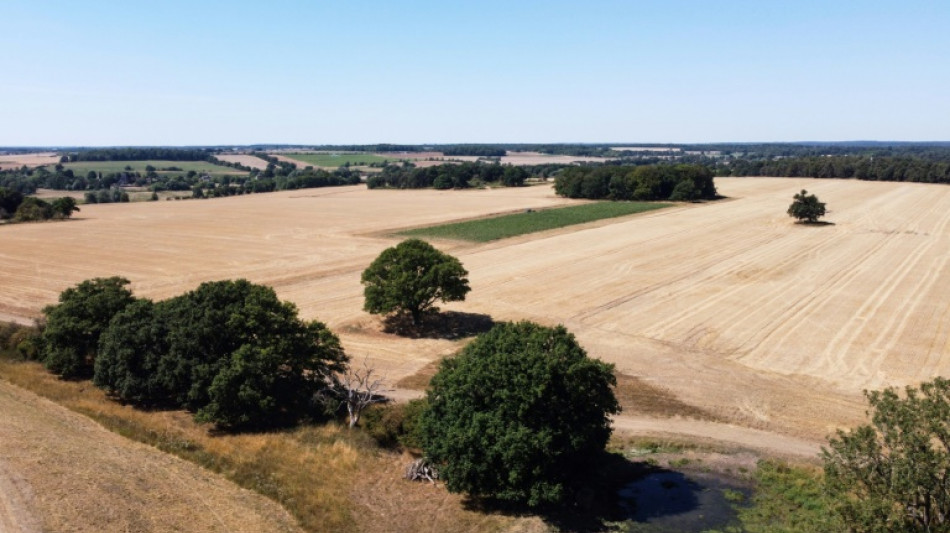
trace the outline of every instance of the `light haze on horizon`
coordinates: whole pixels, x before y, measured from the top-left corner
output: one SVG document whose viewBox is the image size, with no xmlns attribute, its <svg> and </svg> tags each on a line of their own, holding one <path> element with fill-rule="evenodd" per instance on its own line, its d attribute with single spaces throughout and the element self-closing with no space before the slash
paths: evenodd
<svg viewBox="0 0 950 533">
<path fill-rule="evenodd" d="M 852 2 L 802 1 L 529 1 L 435 2 L 428 1 L 268 2 L 87 2 L 7 0 L 1 8 L 0 50 L 5 51 L 0 84 L 0 146 L 49 146 L 436 143 L 648 142 L 653 143 L 835 141 L 839 140 L 950 141 L 950 1 L 867 1 Z"/>
</svg>

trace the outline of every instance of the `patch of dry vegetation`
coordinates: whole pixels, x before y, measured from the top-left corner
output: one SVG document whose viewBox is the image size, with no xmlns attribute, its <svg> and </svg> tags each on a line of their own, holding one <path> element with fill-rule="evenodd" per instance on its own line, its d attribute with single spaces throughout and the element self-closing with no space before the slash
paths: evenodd
<svg viewBox="0 0 950 533">
<path fill-rule="evenodd" d="M 46 372 L 38 363 L 0 360 L 0 377 L 93 419 L 112 431 L 188 460 L 220 474 L 242 486 L 279 501 L 308 531 L 493 531 L 509 529 L 520 519 L 465 510 L 460 496 L 448 494 L 443 487 L 409 482 L 402 479 L 402 472 L 410 457 L 381 450 L 362 430 L 351 431 L 334 423 L 322 426 L 305 426 L 285 431 L 250 434 L 217 434 L 207 425 L 196 424 L 187 413 L 180 411 L 143 411 L 111 401 L 104 393 L 87 382 L 63 381 Z"/>
</svg>

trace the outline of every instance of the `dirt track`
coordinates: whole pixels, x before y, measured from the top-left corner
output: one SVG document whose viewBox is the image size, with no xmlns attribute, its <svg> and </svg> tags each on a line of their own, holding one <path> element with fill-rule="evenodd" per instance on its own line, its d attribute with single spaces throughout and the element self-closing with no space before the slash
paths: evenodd
<svg viewBox="0 0 950 533">
<path fill-rule="evenodd" d="M 0 531 L 29 533 L 43 531 L 100 532 L 107 531 L 193 531 L 197 532 L 272 531 L 294 532 L 299 530 L 291 516 L 275 502 L 239 487 L 199 467 L 145 445 L 133 442 L 105 429 L 86 418 L 0 380 L 0 494 Z"/>
<path fill-rule="evenodd" d="M 744 178 L 716 180 L 721 192 L 731 199 L 711 204 L 683 206 L 624 219 L 479 245 L 441 241 L 437 246 L 459 257 L 469 270 L 473 289 L 468 300 L 451 309 L 491 315 L 496 320 L 529 319 L 551 324 L 565 323 L 592 355 L 616 363 L 620 371 L 659 386 L 731 423 L 815 440 L 864 418 L 863 388 L 908 384 L 950 372 L 950 284 L 939 282 L 950 274 L 950 188 L 934 185 L 825 180 Z M 203 280 L 242 277 L 275 286 L 280 296 L 296 302 L 305 316 L 323 319 L 340 334 L 349 353 L 358 360 L 367 356 L 394 381 L 459 348 L 459 343 L 440 339 L 405 340 L 380 333 L 377 319 L 363 313 L 359 274 L 380 251 L 398 240 L 381 236 L 389 230 L 487 214 L 565 204 L 546 187 L 466 191 L 368 191 L 358 186 L 200 201 L 84 206 L 77 221 L 0 227 L 5 246 L 0 251 L 0 315 L 33 317 L 65 287 L 89 277 L 119 274 L 131 278 L 137 294 L 161 299 L 190 289 Z M 785 212 L 793 194 L 806 187 L 829 205 L 828 226 L 808 227 L 794 225 Z"/>
</svg>

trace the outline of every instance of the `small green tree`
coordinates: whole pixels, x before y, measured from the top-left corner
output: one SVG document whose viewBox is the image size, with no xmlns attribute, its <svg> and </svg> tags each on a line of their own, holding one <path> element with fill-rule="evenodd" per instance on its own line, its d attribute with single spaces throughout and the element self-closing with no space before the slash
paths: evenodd
<svg viewBox="0 0 950 533">
<path fill-rule="evenodd" d="M 46 316 L 46 325 L 42 337 L 43 362 L 50 371 L 64 377 L 77 377 L 91 375 L 100 337 L 116 314 L 135 300 L 130 290 L 126 288 L 130 280 L 118 277 L 89 279 L 62 292 L 59 297 L 59 304 L 46 307 L 43 311 Z"/>
<path fill-rule="evenodd" d="M 52 201 L 51 205 L 53 216 L 60 218 L 70 218 L 73 212 L 79 212 L 80 210 L 75 199 L 71 197 L 61 197 Z"/>
<path fill-rule="evenodd" d="M 420 324 L 424 313 L 436 309 L 435 302 L 462 301 L 470 290 L 467 277 L 468 273 L 457 258 L 441 252 L 426 242 L 418 239 L 409 239 L 396 246 L 384 250 L 362 274 L 361 281 L 364 286 L 364 310 L 374 314 L 407 313 L 411 316 L 414 325 Z"/>
<path fill-rule="evenodd" d="M 456 357 L 444 360 L 432 381 L 427 396 L 429 405 L 420 422 L 420 436 L 425 454 L 436 466 L 450 491 L 528 504 L 532 506 L 566 501 L 572 494 L 572 486 L 604 449 L 611 432 L 608 416 L 620 410 L 612 389 L 615 384 L 612 365 L 588 358 L 573 336 L 562 326 L 551 328 L 528 322 L 498 324 L 464 348 Z"/>
<path fill-rule="evenodd" d="M 894 388 L 865 393 L 873 410 L 872 423 L 846 432 L 839 430 L 822 454 L 828 490 L 836 502 L 836 509 L 851 532 L 870 533 L 927 531 L 950 532 L 950 380 L 937 378 L 931 382 L 921 384 L 919 389 L 907 387 L 902 398 Z"/>
<path fill-rule="evenodd" d="M 793 196 L 794 200 L 787 210 L 788 215 L 802 221 L 809 223 L 816 223 L 818 219 L 824 216 L 826 211 L 826 204 L 819 201 L 815 195 L 810 195 L 804 189 L 799 193 Z"/>
</svg>

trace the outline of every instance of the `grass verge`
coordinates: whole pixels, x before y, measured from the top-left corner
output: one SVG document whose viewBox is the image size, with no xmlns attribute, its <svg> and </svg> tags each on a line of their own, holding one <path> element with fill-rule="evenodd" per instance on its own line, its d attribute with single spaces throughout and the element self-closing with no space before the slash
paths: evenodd
<svg viewBox="0 0 950 533">
<path fill-rule="evenodd" d="M 520 213 L 409 230 L 397 234 L 403 236 L 451 239 L 484 242 L 590 222 L 598 220 L 625 216 L 672 206 L 668 203 L 628 202 L 595 202 L 574 206 L 534 211 L 530 210 Z"/>
<path fill-rule="evenodd" d="M 349 429 L 336 423 L 304 426 L 289 430 L 260 433 L 226 434 L 214 433 L 209 425 L 197 424 L 185 411 L 144 411 L 116 403 L 87 381 L 63 381 L 48 373 L 39 363 L 21 361 L 15 350 L 0 350 L 0 378 L 92 419 L 108 429 L 133 440 L 145 443 L 211 470 L 240 485 L 277 501 L 295 517 L 304 530 L 316 532 L 329 531 L 403 532 L 460 530 L 473 531 L 504 531 L 525 519 L 478 512 L 464 508 L 462 496 L 448 493 L 442 486 L 404 481 L 401 474 L 410 457 L 380 449 L 366 431 Z"/>
</svg>

